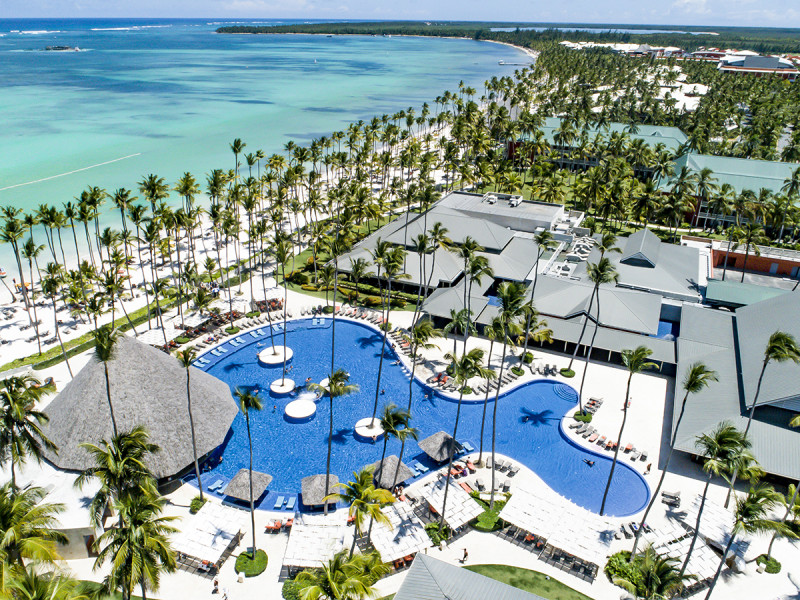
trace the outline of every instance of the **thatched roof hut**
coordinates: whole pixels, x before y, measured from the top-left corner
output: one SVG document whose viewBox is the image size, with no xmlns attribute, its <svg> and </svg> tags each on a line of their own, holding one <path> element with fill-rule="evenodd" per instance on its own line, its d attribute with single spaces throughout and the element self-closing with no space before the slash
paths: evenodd
<svg viewBox="0 0 800 600">
<path fill-rule="evenodd" d="M 384 458 L 382 470 L 380 460 L 370 465 L 374 470 L 374 480 L 377 486 L 386 489 L 390 489 L 396 485 L 405 481 L 415 474 L 407 465 L 399 461 L 398 455 L 391 455 Z M 395 480 L 395 472 L 397 472 L 397 476 Z"/>
<path fill-rule="evenodd" d="M 192 441 L 187 406 L 186 371 L 176 358 L 123 334 L 117 341 L 115 357 L 108 364 L 111 399 L 119 432 L 128 431 L 138 424 L 146 427 L 152 441 L 162 449 L 149 459 L 149 466 L 158 479 L 163 480 L 180 473 L 193 463 Z M 58 453 L 46 452 L 47 459 L 59 468 L 80 472 L 93 464 L 90 455 L 79 445 L 85 442 L 94 443 L 111 439 L 113 431 L 107 397 L 103 363 L 92 358 L 45 410 L 50 419 L 44 432 L 59 448 Z M 196 368 L 190 367 L 192 407 L 196 436 L 198 457 L 204 456 L 222 444 L 238 411 L 227 384 Z"/>
<path fill-rule="evenodd" d="M 440 463 L 447 461 L 451 458 L 451 455 L 461 450 L 461 446 L 453 440 L 452 436 L 443 431 L 440 431 L 418 442 L 419 447 L 433 460 Z"/>
<path fill-rule="evenodd" d="M 302 501 L 305 506 L 321 506 L 325 504 L 324 499 L 326 495 L 326 474 L 319 474 L 317 475 L 309 476 L 302 479 L 301 486 Z M 337 485 L 339 482 L 337 475 L 330 474 L 328 494 L 339 491 Z M 332 500 L 329 504 L 334 502 Z"/>
<path fill-rule="evenodd" d="M 223 493 L 227 496 L 235 498 L 240 500 L 249 501 L 250 495 L 250 480 L 248 468 L 241 468 L 228 484 L 225 488 Z M 273 478 L 271 475 L 253 470 L 252 476 L 253 480 L 253 497 L 254 501 L 258 499 L 263 495 Z"/>
</svg>

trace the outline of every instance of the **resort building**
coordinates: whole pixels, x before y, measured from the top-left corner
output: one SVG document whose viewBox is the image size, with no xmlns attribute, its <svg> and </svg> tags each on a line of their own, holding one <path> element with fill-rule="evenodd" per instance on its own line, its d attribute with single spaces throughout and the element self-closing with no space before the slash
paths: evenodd
<svg viewBox="0 0 800 600">
<path fill-rule="evenodd" d="M 758 77 L 765 76 L 777 76 L 794 82 L 798 75 L 798 70 L 792 62 L 784 58 L 773 56 L 763 56 L 750 54 L 738 53 L 731 55 L 727 55 L 721 58 L 717 68 L 722 72 L 740 75 L 750 75 Z"/>
<path fill-rule="evenodd" d="M 193 469 L 192 434 L 186 410 L 187 394 L 187 371 L 176 358 L 124 334 L 117 339 L 115 356 L 106 365 L 93 359 L 73 378 L 47 407 L 49 421 L 45 427 L 46 435 L 58 446 L 58 453 L 45 449 L 46 460 L 60 469 L 73 472 L 83 471 L 93 465 L 93 458 L 80 444 L 110 440 L 114 434 L 104 371 L 107 365 L 111 399 L 118 431 L 128 431 L 136 425 L 143 425 L 150 434 L 150 441 L 160 446 L 161 451 L 153 455 L 150 468 L 164 490 L 168 490 L 173 482 L 179 485 L 181 476 Z M 228 386 L 218 379 L 194 367 L 190 367 L 191 395 L 198 459 L 202 460 L 223 444 L 238 410 Z"/>
<path fill-rule="evenodd" d="M 676 381 L 682 381 L 691 365 L 699 361 L 717 373 L 718 382 L 689 396 L 676 441 L 676 449 L 691 454 L 697 454 L 695 443 L 698 435 L 711 432 L 721 421 L 728 421 L 743 431 L 747 426 L 749 412 L 754 403 L 764 359 L 763 353 L 770 335 L 779 330 L 800 338 L 800 323 L 796 317 L 800 308 L 800 295 L 785 293 L 774 297 L 740 307 L 734 312 L 712 309 L 693 304 L 684 305 L 681 317 L 681 336 L 677 342 L 678 363 Z M 773 361 L 766 368 L 749 432 L 753 454 L 767 473 L 793 481 L 800 479 L 800 448 L 797 431 L 789 427 L 790 419 L 800 411 L 800 380 L 797 376 L 797 365 L 791 362 L 779 363 Z M 684 392 L 676 384 L 672 426 L 674 430 L 680 411 Z"/>
<path fill-rule="evenodd" d="M 800 252 L 785 248 L 779 248 L 764 246 L 751 246 L 748 254 L 744 245 L 736 245 L 726 241 L 713 240 L 711 244 L 711 260 L 712 268 L 717 270 L 716 276 L 720 276 L 727 263 L 727 269 L 745 270 L 745 265 L 747 271 L 767 274 L 778 277 L 787 277 L 793 279 L 800 279 Z"/>
</svg>

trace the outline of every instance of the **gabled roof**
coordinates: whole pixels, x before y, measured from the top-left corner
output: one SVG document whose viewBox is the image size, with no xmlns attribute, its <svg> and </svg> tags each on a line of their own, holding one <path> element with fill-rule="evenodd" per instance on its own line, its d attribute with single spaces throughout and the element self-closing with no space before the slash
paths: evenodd
<svg viewBox="0 0 800 600">
<path fill-rule="evenodd" d="M 708 279 L 706 288 L 705 299 L 708 304 L 729 307 L 734 309 L 791 292 L 785 289 L 739 282 L 734 280 L 724 280 Z"/>
<path fill-rule="evenodd" d="M 395 596 L 396 600 L 545 600 L 539 596 L 451 564 L 436 559 L 426 554 L 418 553 L 401 586 Z"/>
<path fill-rule="evenodd" d="M 661 240 L 647 228 L 638 231 L 627 238 L 620 260 L 621 263 L 637 266 L 645 266 L 653 268 L 657 265 L 661 244 Z"/>
<path fill-rule="evenodd" d="M 660 143 L 664 145 L 667 150 L 673 152 L 677 150 L 687 141 L 687 137 L 678 127 L 673 127 L 650 125 L 638 125 L 635 133 L 630 133 L 630 124 L 613 122 L 600 127 L 588 127 L 587 129 L 590 139 L 599 134 L 603 139 L 607 139 L 614 133 L 627 135 L 632 140 L 641 139 L 650 146 L 654 146 Z M 547 117 L 541 129 L 549 143 L 553 145 L 555 133 L 561 125 L 561 119 L 557 117 Z"/>
</svg>

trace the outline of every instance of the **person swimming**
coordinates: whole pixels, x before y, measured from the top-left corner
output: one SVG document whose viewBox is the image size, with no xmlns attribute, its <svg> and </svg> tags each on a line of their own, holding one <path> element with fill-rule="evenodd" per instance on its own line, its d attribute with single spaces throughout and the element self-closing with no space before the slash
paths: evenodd
<svg viewBox="0 0 800 600">
<path fill-rule="evenodd" d="M 594 461 L 587 459 L 583 459 L 583 463 L 584 461 L 588 466 L 593 467 L 595 463 Z"/>
</svg>

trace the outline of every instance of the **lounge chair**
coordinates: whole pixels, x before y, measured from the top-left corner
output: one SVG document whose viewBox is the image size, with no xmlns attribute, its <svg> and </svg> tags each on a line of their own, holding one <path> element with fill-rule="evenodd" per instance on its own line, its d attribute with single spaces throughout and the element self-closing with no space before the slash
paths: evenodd
<svg viewBox="0 0 800 600">
<path fill-rule="evenodd" d="M 495 465 L 497 470 L 501 472 L 507 471 L 509 465 L 503 460 L 501 459 L 496 461 Z"/>
<path fill-rule="evenodd" d="M 584 423 L 576 430 L 576 433 L 580 435 L 584 433 L 588 428 L 589 427 L 588 424 Z"/>
<path fill-rule="evenodd" d="M 648 453 L 647 451 L 643 451 L 640 456 L 640 460 L 642 461 L 646 461 L 648 457 Z"/>
<path fill-rule="evenodd" d="M 414 462 L 414 467 L 422 474 L 429 472 L 429 468 L 418 462 Z"/>
<path fill-rule="evenodd" d="M 597 439 L 597 444 L 601 446 L 605 445 L 606 441 L 606 436 L 602 436 L 598 441 Z"/>
<path fill-rule="evenodd" d="M 219 479 L 207 487 L 207 489 L 213 492 L 217 492 L 215 491 L 223 486 L 224 482 L 222 479 Z"/>
<path fill-rule="evenodd" d="M 519 466 L 515 465 L 509 464 L 508 469 L 508 474 L 509 476 L 513 476 L 517 474 L 519 472 L 520 468 Z"/>
<path fill-rule="evenodd" d="M 474 451 L 474 447 L 467 441 L 464 441 L 460 442 L 462 446 L 466 452 L 470 453 Z"/>
<path fill-rule="evenodd" d="M 510 482 L 507 478 L 503 483 L 502 485 L 502 489 L 505 493 L 506 492 L 510 489 Z"/>
<path fill-rule="evenodd" d="M 284 495 L 283 497 L 282 495 L 277 498 L 275 503 L 274 505 L 274 509 L 280 509 L 283 505 L 285 501 Z"/>
<path fill-rule="evenodd" d="M 596 441 L 598 437 L 598 435 L 597 433 L 593 433 L 588 439 L 589 442 L 592 443 Z"/>
<path fill-rule="evenodd" d="M 581 436 L 585 439 L 595 433 L 596 429 L 593 427 L 589 427 Z"/>
<path fill-rule="evenodd" d="M 633 444 L 629 444 L 625 446 L 624 451 L 625 452 L 627 453 L 632 451 L 634 449 Z"/>
<path fill-rule="evenodd" d="M 472 493 L 473 489 L 465 482 L 461 481 L 460 483 L 459 481 L 459 486 L 463 489 L 468 493 Z"/>
<path fill-rule="evenodd" d="M 289 510 L 293 510 L 295 507 L 296 500 L 296 496 L 292 495 L 294 496 L 290 496 L 286 504 L 286 509 Z"/>
<path fill-rule="evenodd" d="M 482 490 L 481 491 L 485 489 L 485 485 L 482 479 L 483 478 L 478 477 L 475 481 L 476 487 L 477 485 L 478 490 Z"/>
<path fill-rule="evenodd" d="M 680 499 L 681 493 L 680 491 L 674 492 L 662 491 L 661 493 L 663 497 L 667 498 Z"/>
<path fill-rule="evenodd" d="M 630 458 L 633 461 L 637 460 L 639 458 L 640 454 L 635 448 L 631 453 Z"/>
</svg>

